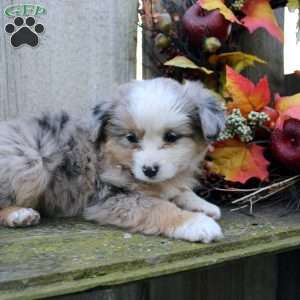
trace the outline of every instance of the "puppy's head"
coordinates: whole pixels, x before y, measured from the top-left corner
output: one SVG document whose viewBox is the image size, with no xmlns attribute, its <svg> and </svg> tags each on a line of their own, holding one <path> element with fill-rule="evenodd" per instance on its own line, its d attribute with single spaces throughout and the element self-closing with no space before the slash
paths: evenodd
<svg viewBox="0 0 300 300">
<path fill-rule="evenodd" d="M 187 82 L 184 86 L 171 79 L 158 78 L 153 80 L 135 81 L 121 86 L 116 93 L 105 130 L 106 135 L 105 152 L 114 164 L 119 165 L 130 170 L 137 180 L 150 183 L 161 182 L 173 178 L 178 174 L 186 170 L 197 168 L 206 151 L 208 141 L 217 137 L 224 125 L 224 112 L 217 97 L 198 82 Z"/>
</svg>

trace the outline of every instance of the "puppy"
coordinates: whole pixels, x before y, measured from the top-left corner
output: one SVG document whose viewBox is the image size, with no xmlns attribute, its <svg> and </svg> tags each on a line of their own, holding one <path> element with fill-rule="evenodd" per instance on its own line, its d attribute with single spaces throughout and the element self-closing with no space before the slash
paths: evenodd
<svg viewBox="0 0 300 300">
<path fill-rule="evenodd" d="M 121 86 L 112 98 L 95 107 L 92 113 L 81 119 L 74 119 L 65 113 L 44 115 L 39 118 L 22 121 L 3 122 L 0 127 L 0 224 L 12 227 L 34 225 L 40 221 L 40 213 L 49 216 L 82 216 L 86 219 L 95 221 L 103 225 L 111 225 L 142 233 L 192 241 L 210 242 L 222 238 L 222 230 L 215 220 L 221 217 L 219 208 L 199 197 L 192 190 L 197 183 L 195 176 L 201 172 L 201 166 L 207 150 L 207 142 L 216 138 L 224 126 L 224 111 L 217 97 L 198 82 L 187 82 L 184 86 L 171 79 L 158 78 L 153 80 L 135 81 Z"/>
</svg>

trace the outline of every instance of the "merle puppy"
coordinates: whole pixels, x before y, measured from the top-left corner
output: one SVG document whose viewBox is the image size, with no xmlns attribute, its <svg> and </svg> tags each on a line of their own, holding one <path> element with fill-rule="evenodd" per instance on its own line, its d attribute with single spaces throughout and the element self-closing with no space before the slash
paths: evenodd
<svg viewBox="0 0 300 300">
<path fill-rule="evenodd" d="M 41 214 L 64 217 L 81 215 L 88 220 L 92 220 L 104 225 L 112 225 L 136 232 L 155 235 L 160 234 L 172 238 L 208 242 L 222 238 L 222 230 L 215 220 L 220 218 L 220 209 L 197 196 L 192 190 L 196 184 L 195 176 L 201 172 L 201 165 L 207 150 L 207 141 L 216 137 L 224 125 L 224 111 L 217 97 L 198 82 L 187 82 L 184 86 L 171 79 L 159 78 L 153 80 L 135 81 L 121 86 L 110 100 L 102 103 L 94 109 L 92 113 L 81 120 L 72 118 L 65 113 L 44 115 L 42 117 L 1 123 L 0 128 L 0 224 L 12 227 L 33 225 L 39 222 Z"/>
</svg>

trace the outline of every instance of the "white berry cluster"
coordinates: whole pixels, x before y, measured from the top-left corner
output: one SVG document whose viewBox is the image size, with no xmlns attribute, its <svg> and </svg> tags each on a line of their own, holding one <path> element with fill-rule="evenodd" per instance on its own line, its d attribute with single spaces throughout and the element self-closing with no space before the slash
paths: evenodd
<svg viewBox="0 0 300 300">
<path fill-rule="evenodd" d="M 236 0 L 232 2 L 230 6 L 231 6 L 232 9 L 237 10 L 241 10 L 243 7 L 246 1 L 244 0 Z"/>
<path fill-rule="evenodd" d="M 243 142 L 251 142 L 254 138 L 256 128 L 263 126 L 264 123 L 269 120 L 269 116 L 263 112 L 258 112 L 252 111 L 248 114 L 247 119 L 241 115 L 240 109 L 233 109 L 232 113 L 226 118 L 225 129 L 221 133 L 218 138 L 219 141 L 222 141 L 236 137 L 237 137 Z"/>
<path fill-rule="evenodd" d="M 263 126 L 264 124 L 265 123 L 270 120 L 269 116 L 266 113 L 262 112 L 251 111 L 248 115 L 248 123 L 250 126 L 255 128 Z"/>
</svg>

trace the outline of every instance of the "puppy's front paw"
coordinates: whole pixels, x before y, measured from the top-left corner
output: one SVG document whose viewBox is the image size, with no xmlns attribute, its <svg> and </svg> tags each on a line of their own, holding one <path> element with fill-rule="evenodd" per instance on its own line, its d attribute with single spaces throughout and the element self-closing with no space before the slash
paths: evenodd
<svg viewBox="0 0 300 300">
<path fill-rule="evenodd" d="M 217 223 L 211 218 L 202 213 L 198 213 L 181 225 L 175 229 L 173 233 L 173 237 L 177 239 L 182 239 L 194 242 L 199 241 L 206 243 L 210 243 L 209 242 L 221 240 L 223 238 L 223 234 L 221 228 L 218 223 Z"/>
<path fill-rule="evenodd" d="M 13 211 L 8 214 L 7 215 L 4 222 L 5 225 L 11 227 L 22 227 L 35 225 L 39 223 L 40 219 L 40 214 L 36 211 L 30 208 L 20 208 Z"/>
<path fill-rule="evenodd" d="M 221 211 L 219 207 L 215 205 L 208 202 L 204 203 L 206 204 L 202 204 L 201 208 L 200 212 L 201 211 L 208 216 L 216 220 L 220 219 L 221 217 Z"/>
</svg>

